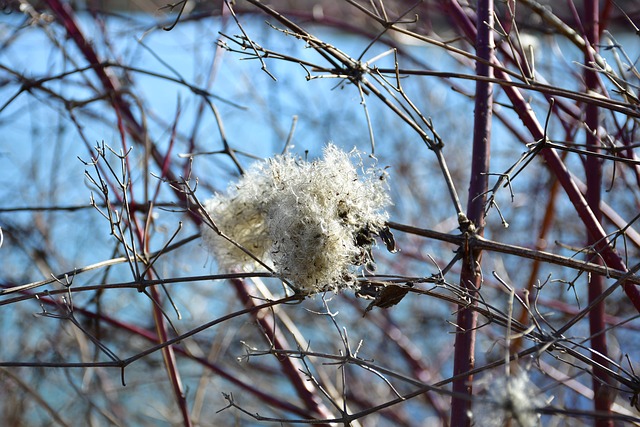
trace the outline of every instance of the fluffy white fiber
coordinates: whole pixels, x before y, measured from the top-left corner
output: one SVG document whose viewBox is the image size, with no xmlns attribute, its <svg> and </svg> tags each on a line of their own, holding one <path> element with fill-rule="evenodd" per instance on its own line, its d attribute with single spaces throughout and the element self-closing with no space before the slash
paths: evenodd
<svg viewBox="0 0 640 427">
<path fill-rule="evenodd" d="M 538 390 L 524 371 L 516 375 L 495 378 L 487 386 L 484 397 L 488 399 L 481 402 L 474 403 L 473 415 L 477 426 L 496 427 L 501 427 L 508 424 L 520 427 L 536 427 L 540 425 L 540 417 L 536 409 L 544 407 L 547 403 L 540 394 Z"/>
<path fill-rule="evenodd" d="M 359 168 L 361 160 L 357 152 L 346 153 L 333 145 L 327 145 L 322 159 L 310 162 L 288 155 L 280 156 L 254 164 L 238 182 L 230 186 L 225 194 L 218 194 L 205 204 L 205 208 L 220 231 L 270 267 L 304 293 L 313 293 L 350 287 L 354 284 L 358 266 L 373 263 L 370 253 L 374 235 L 384 228 L 388 215 L 385 209 L 390 203 L 384 179 L 385 173 L 372 168 L 365 170 L 360 176 L 352 160 L 356 160 Z M 223 270 L 259 271 L 265 269 L 256 260 L 218 234 L 210 227 L 204 226 L 202 232 L 205 243 Z"/>
</svg>

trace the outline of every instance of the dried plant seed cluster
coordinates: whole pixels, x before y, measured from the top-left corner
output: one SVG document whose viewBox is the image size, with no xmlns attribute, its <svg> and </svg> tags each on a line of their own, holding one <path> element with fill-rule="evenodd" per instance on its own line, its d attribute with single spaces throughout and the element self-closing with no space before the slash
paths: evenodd
<svg viewBox="0 0 640 427">
<path fill-rule="evenodd" d="M 515 375 L 497 377 L 489 380 L 482 400 L 474 405 L 474 410 L 472 416 L 476 421 L 476 425 L 501 427 L 510 423 L 523 427 L 536 427 L 540 425 L 540 416 L 536 410 L 547 406 L 552 398 L 547 401 L 540 393 L 537 388 L 530 380 L 527 374 L 523 371 Z"/>
<path fill-rule="evenodd" d="M 204 205 L 220 232 L 251 253 L 252 257 L 207 226 L 202 227 L 204 242 L 216 259 L 222 270 L 258 271 L 264 269 L 256 258 L 273 269 L 302 292 L 310 294 L 330 290 L 336 291 L 346 287 L 353 287 L 359 266 L 375 267 L 371 252 L 375 236 L 385 233 L 385 223 L 388 218 L 386 210 L 390 203 L 385 180 L 386 172 L 373 168 L 363 169 L 361 157 L 357 152 L 347 153 L 332 145 L 327 145 L 322 159 L 310 162 L 288 155 L 279 156 L 253 165 L 238 182 L 230 186 L 225 194 L 218 194 Z M 364 172 L 359 176 L 357 167 Z"/>
</svg>

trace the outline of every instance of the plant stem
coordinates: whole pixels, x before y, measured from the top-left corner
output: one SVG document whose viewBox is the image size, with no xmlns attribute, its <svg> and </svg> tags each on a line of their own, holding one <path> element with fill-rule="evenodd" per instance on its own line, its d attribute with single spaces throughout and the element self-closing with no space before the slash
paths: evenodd
<svg viewBox="0 0 640 427">
<path fill-rule="evenodd" d="M 284 357 L 278 359 L 281 365 L 284 375 L 289 379 L 291 386 L 295 389 L 298 396 L 310 412 L 320 418 L 331 419 L 333 415 L 320 398 L 321 394 L 316 391 L 313 385 L 305 375 L 302 363 L 294 357 Z M 290 350 L 291 347 L 286 343 L 286 339 L 282 333 L 276 326 L 269 316 L 260 315 L 256 313 L 256 320 L 275 350 Z M 240 301 L 248 308 L 256 307 L 255 301 L 248 292 L 247 286 L 243 280 L 239 279 L 230 279 L 233 285 Z M 322 427 L 326 424 L 316 424 Z"/>
<path fill-rule="evenodd" d="M 605 305 L 604 301 L 595 304 L 589 314 L 589 320 L 591 339 L 591 345 L 594 351 L 592 355 L 596 364 L 593 368 L 593 377 L 594 405 L 597 412 L 611 413 L 611 401 L 607 388 L 610 380 L 605 369 L 599 368 L 598 364 L 608 367 L 608 355 L 605 328 Z M 600 209 L 602 177 L 602 160 L 595 156 L 587 156 L 585 161 L 586 177 L 586 199 L 597 221 L 601 222 L 602 216 Z M 585 32 L 585 38 L 597 54 L 599 40 L 599 5 L 597 0 L 586 0 L 583 23 Z M 589 151 L 598 152 L 599 141 L 598 137 L 599 115 L 598 107 L 588 103 L 585 107 L 586 143 Z M 597 73 L 593 68 L 594 56 L 590 49 L 585 49 L 584 53 L 585 69 L 584 74 L 587 92 L 598 91 L 600 85 Z M 604 279 L 602 275 L 589 275 L 588 292 L 589 303 L 591 304 L 603 293 Z M 597 418 L 595 423 L 596 427 L 613 427 L 612 420 L 607 418 Z M 595 247 L 597 243 L 597 237 L 588 231 L 588 246 Z M 601 263 L 600 257 L 596 256 L 594 261 Z"/>
<path fill-rule="evenodd" d="M 484 217 L 488 180 L 491 128 L 493 101 L 493 87 L 489 81 L 477 80 L 476 85 L 473 143 L 471 174 L 467 206 L 467 218 L 476 228 L 476 233 L 482 236 L 484 225 Z M 473 369 L 475 364 L 475 329 L 477 321 L 477 312 L 470 306 L 460 306 L 457 317 L 453 375 L 457 376 Z M 476 55 L 482 60 L 476 61 L 476 74 L 480 76 L 493 77 L 492 68 L 488 65 L 493 57 L 493 0 L 477 0 L 477 22 Z M 451 426 L 470 426 L 470 416 L 473 375 L 468 375 L 455 380 L 453 384 L 454 396 L 452 400 Z M 479 290 L 482 284 L 482 278 L 480 270 L 481 252 L 472 250 L 467 247 L 464 254 L 460 285 L 473 295 Z"/>
<path fill-rule="evenodd" d="M 189 412 L 188 404 L 182 383 L 176 360 L 174 348 L 171 344 L 162 349 L 162 353 L 165 364 L 165 368 L 169 377 L 171 385 L 173 389 L 176 402 L 180 412 L 183 424 L 186 427 L 192 426 L 191 418 Z M 155 326 L 159 344 L 166 342 L 169 338 L 167 332 L 167 328 L 160 305 L 160 294 L 155 286 L 151 290 L 151 296 L 155 301 L 152 308 Z"/>
<path fill-rule="evenodd" d="M 621 257 L 613 249 L 605 232 L 600 223 L 595 217 L 567 167 L 554 149 L 546 148 L 540 152 L 547 167 L 557 178 L 582 221 L 598 244 L 595 250 L 600 253 L 607 267 L 624 271 L 628 269 Z M 521 91 L 510 85 L 511 77 L 502 71 L 502 64 L 494 56 L 492 60 L 496 65 L 494 73 L 498 79 L 504 80 L 505 84 L 500 84 L 501 88 L 509 99 L 514 110 L 530 133 L 533 139 L 537 141 L 547 141 L 547 136 L 530 105 L 525 99 Z M 477 37 L 475 28 L 472 22 L 460 5 L 456 0 L 449 0 L 447 3 L 449 12 L 458 26 L 470 40 L 475 41 Z M 636 310 L 640 311 L 640 290 L 633 283 L 625 283 L 621 286 Z M 592 50 L 590 46 L 585 49 Z"/>
</svg>

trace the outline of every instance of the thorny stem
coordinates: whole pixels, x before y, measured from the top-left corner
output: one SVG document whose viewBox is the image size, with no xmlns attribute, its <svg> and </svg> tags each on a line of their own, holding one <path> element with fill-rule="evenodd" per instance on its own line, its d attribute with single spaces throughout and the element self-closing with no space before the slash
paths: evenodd
<svg viewBox="0 0 640 427">
<path fill-rule="evenodd" d="M 467 219 L 471 224 L 461 224 L 463 233 L 483 235 L 485 206 L 487 196 L 493 102 L 493 88 L 491 83 L 477 80 L 476 85 L 472 158 L 470 183 L 467 204 Z M 453 375 L 457 376 L 470 371 L 475 367 L 475 338 L 477 319 L 477 312 L 471 307 L 460 305 L 457 315 Z M 476 62 L 476 75 L 492 77 L 492 68 L 488 65 L 493 57 L 494 44 L 493 39 L 493 17 L 494 13 L 492 0 L 477 0 L 477 26 L 476 55 L 483 60 Z M 472 395 L 473 375 L 466 375 L 454 381 L 451 414 L 451 427 L 462 427 L 471 425 L 470 411 L 471 399 L 460 397 Z M 480 270 L 481 252 L 472 250 L 467 247 L 463 249 L 463 261 L 459 287 L 466 289 L 471 296 L 475 296 L 482 286 L 482 275 Z"/>
</svg>

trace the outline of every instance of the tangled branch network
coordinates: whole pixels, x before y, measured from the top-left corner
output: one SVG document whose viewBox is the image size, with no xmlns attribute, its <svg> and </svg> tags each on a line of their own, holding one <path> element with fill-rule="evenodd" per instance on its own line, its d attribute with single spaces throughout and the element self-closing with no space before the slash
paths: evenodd
<svg viewBox="0 0 640 427">
<path fill-rule="evenodd" d="M 223 270 L 256 271 L 262 269 L 270 270 L 288 282 L 298 293 L 309 294 L 355 287 L 357 274 L 363 266 L 369 270 L 375 269 L 372 251 L 376 236 L 385 230 L 388 217 L 386 208 L 391 202 L 387 191 L 386 170 L 374 167 L 364 169 L 361 155 L 356 151 L 347 153 L 330 144 L 324 150 L 324 158 L 310 162 L 287 154 L 254 164 L 238 182 L 230 185 L 225 194 L 217 194 L 204 205 L 212 223 L 203 224 L 203 240 Z"/>
</svg>

